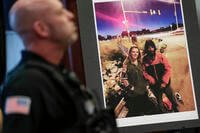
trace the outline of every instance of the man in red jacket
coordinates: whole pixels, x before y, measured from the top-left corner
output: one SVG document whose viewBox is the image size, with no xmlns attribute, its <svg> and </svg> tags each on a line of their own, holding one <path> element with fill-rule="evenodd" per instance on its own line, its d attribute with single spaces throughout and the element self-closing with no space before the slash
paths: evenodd
<svg viewBox="0 0 200 133">
<path fill-rule="evenodd" d="M 163 94 L 164 93 L 165 93 L 167 97 L 168 97 L 172 104 L 172 108 L 174 112 L 178 112 L 177 105 L 177 104 L 173 95 L 172 88 L 171 90 L 170 84 L 171 68 L 169 63 L 167 59 L 164 55 L 161 54 L 156 52 L 156 47 L 153 41 L 151 40 L 147 40 L 144 47 L 144 54 L 143 63 L 144 69 L 143 73 L 145 78 L 146 78 L 150 85 L 150 86 L 158 101 L 158 103 L 161 113 L 167 112 L 166 108 L 164 106 L 162 98 Z"/>
</svg>

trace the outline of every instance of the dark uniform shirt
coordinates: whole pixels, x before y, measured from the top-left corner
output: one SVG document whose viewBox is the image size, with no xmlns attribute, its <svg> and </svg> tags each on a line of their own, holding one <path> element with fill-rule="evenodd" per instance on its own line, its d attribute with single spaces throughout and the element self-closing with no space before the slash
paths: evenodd
<svg viewBox="0 0 200 133">
<path fill-rule="evenodd" d="M 65 79 L 67 88 L 60 85 L 52 78 L 51 74 L 48 75 L 41 71 L 40 68 L 33 67 L 27 67 L 23 65 L 31 61 L 41 64 L 40 63 L 44 64 L 49 67 L 56 72 L 64 76 L 61 78 L 66 78 L 63 70 L 57 66 L 49 63 L 45 60 L 39 56 L 31 52 L 23 51 L 22 54 L 22 59 L 18 65 L 8 75 L 7 80 L 4 86 L 3 92 L 1 98 L 1 104 L 3 111 L 4 120 L 3 125 L 3 132 L 6 133 L 66 133 L 68 129 L 70 131 L 73 126 L 75 130 L 81 130 L 75 127 L 78 120 L 77 111 L 73 99 L 69 95 L 68 89 L 73 89 L 79 92 L 79 88 L 75 85 L 68 83 Z"/>
</svg>

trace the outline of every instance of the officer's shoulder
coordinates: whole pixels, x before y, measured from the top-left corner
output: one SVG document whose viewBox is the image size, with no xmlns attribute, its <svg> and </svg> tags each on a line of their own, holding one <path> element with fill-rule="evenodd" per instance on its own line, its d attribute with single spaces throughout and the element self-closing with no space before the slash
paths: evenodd
<svg viewBox="0 0 200 133">
<path fill-rule="evenodd" d="M 47 83 L 47 75 L 46 77 L 44 73 L 43 73 L 37 69 L 20 69 L 16 68 L 15 70 L 9 73 L 7 79 L 7 83 L 8 85 L 17 86 L 21 86 L 26 85 L 30 86 L 32 85 L 36 86 L 37 84 L 40 85 L 45 83 L 46 81 Z"/>
</svg>

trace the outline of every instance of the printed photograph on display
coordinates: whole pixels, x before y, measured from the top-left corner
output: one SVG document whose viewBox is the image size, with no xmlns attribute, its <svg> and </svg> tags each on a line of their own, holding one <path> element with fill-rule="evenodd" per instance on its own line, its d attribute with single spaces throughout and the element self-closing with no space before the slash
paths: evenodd
<svg viewBox="0 0 200 133">
<path fill-rule="evenodd" d="M 93 0 L 94 11 L 98 49 L 99 51 L 100 68 L 102 80 L 104 103 L 105 107 L 113 107 L 115 112 L 118 126 L 121 127 L 171 122 L 198 119 L 198 114 L 196 104 L 191 65 L 190 62 L 190 56 L 188 46 L 190 44 L 187 40 L 187 29 L 185 28 L 184 17 L 181 0 Z"/>
</svg>

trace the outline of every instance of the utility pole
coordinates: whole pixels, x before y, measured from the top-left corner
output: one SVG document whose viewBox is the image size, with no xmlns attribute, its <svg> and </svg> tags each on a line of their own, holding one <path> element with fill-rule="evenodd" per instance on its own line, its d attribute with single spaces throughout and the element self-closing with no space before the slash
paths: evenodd
<svg viewBox="0 0 200 133">
<path fill-rule="evenodd" d="M 176 26 L 178 30 L 179 25 L 178 27 L 178 23 L 177 12 L 176 5 L 175 0 L 173 1 L 174 5 L 174 14 L 176 21 Z"/>
<path fill-rule="evenodd" d="M 129 42 L 131 40 L 130 37 L 129 29 L 128 24 L 128 23 L 125 12 L 124 7 L 123 0 L 119 0 L 121 1 L 121 5 L 124 19 L 125 28 L 128 34 Z"/>
</svg>

